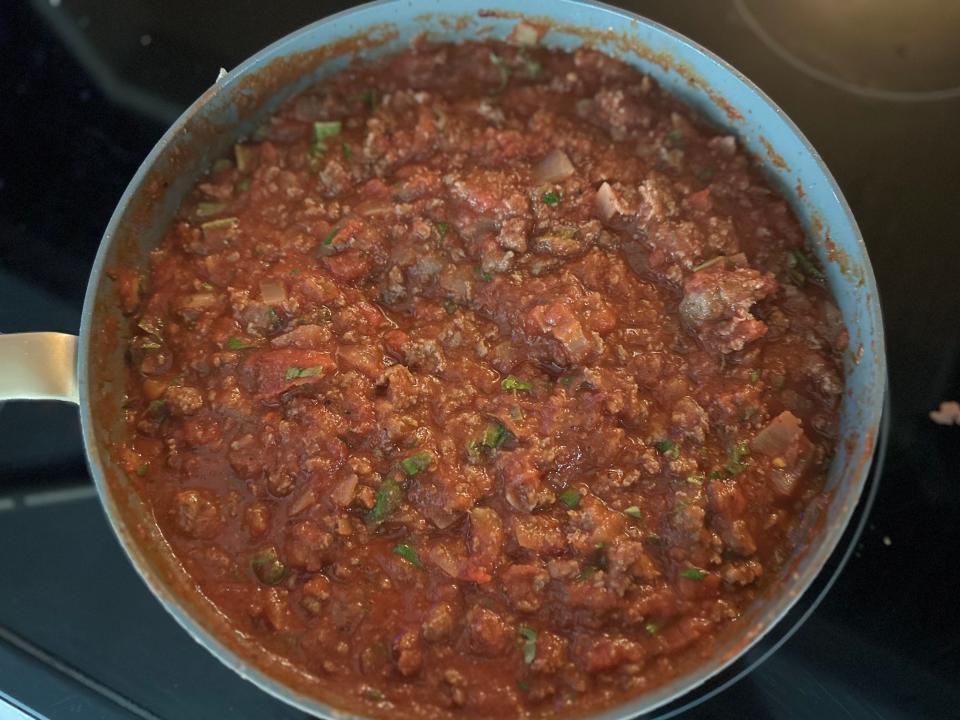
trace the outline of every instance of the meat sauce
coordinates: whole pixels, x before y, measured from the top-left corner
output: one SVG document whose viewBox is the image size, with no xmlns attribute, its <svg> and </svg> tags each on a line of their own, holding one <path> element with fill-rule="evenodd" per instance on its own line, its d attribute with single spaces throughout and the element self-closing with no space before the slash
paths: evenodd
<svg viewBox="0 0 960 720">
<path fill-rule="evenodd" d="M 656 687 L 704 658 L 794 553 L 798 518 L 818 500 L 836 438 L 846 332 L 791 211 L 732 137 L 715 131 L 637 70 L 592 50 L 562 51 L 490 43 L 422 44 L 375 64 L 353 66 L 295 98 L 197 184 L 142 277 L 132 269 L 117 270 L 118 289 L 132 326 L 124 463 L 188 574 L 239 630 L 303 670 L 353 695 L 368 714 L 383 717 L 542 717 L 601 708 Z"/>
</svg>

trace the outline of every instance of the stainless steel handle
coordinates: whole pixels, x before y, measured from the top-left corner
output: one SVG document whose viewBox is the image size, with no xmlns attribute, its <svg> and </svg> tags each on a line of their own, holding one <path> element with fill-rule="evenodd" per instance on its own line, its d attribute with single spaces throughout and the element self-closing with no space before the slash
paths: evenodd
<svg viewBox="0 0 960 720">
<path fill-rule="evenodd" d="M 0 335 L 0 400 L 60 400 L 78 404 L 77 359 L 77 337 L 73 335 L 47 332 Z"/>
</svg>

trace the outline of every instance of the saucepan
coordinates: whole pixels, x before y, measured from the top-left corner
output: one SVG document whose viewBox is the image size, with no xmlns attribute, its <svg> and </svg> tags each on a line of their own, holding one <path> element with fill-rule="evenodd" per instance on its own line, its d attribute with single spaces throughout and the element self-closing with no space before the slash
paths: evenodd
<svg viewBox="0 0 960 720">
<path fill-rule="evenodd" d="M 872 461 L 884 398 L 886 369 L 881 313 L 874 276 L 857 225 L 833 178 L 812 146 L 781 110 L 742 74 L 694 42 L 658 24 L 613 7 L 576 0 L 389 0 L 361 6 L 316 22 L 269 46 L 221 77 L 170 128 L 147 157 L 122 196 L 103 237 L 87 286 L 79 337 L 45 333 L 0 336 L 0 399 L 58 399 L 78 404 L 89 469 L 107 517 L 131 562 L 161 603 L 193 637 L 228 666 L 278 698 L 305 711 L 327 717 L 358 717 L 362 710 L 333 686 L 318 693 L 307 678 L 233 630 L 191 583 L 110 450 L 123 436 L 125 326 L 109 271 L 120 264 L 144 267 L 149 251 L 160 241 L 178 206 L 199 175 L 241 137 L 249 136 L 286 98 L 358 58 L 374 57 L 406 47 L 419 34 L 438 40 L 506 38 L 522 18 L 545 29 L 542 43 L 567 50 L 587 44 L 636 66 L 717 125 L 739 136 L 794 208 L 823 267 L 851 337 L 846 359 L 839 441 L 826 484 L 824 508 L 807 514 L 803 549 L 742 620 L 740 632 L 722 639 L 712 657 L 670 682 L 598 715 L 603 718 L 631 718 L 677 698 L 723 670 L 768 632 L 808 588 L 837 545 L 858 502 Z"/>
</svg>

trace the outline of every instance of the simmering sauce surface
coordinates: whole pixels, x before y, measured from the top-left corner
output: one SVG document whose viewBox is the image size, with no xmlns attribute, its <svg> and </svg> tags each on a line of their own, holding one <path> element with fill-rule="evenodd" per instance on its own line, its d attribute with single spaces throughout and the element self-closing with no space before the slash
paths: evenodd
<svg viewBox="0 0 960 720">
<path fill-rule="evenodd" d="M 710 655 L 716 642 L 794 553 L 799 519 L 818 500 L 836 436 L 846 332 L 792 213 L 730 136 L 716 133 L 635 69 L 592 50 L 568 53 L 496 43 L 422 44 L 375 64 L 353 67 L 295 98 L 197 184 L 143 275 L 121 267 L 115 277 L 132 329 L 124 463 L 188 574 L 239 630 L 304 670 L 356 697 L 367 713 L 381 717 L 543 717 L 600 708 L 655 687 Z"/>
</svg>

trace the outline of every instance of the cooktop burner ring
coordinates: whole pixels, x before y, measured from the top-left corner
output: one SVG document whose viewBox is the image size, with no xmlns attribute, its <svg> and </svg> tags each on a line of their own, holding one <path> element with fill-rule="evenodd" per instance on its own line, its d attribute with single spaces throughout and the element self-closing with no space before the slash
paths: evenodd
<svg viewBox="0 0 960 720">
<path fill-rule="evenodd" d="M 746 25 L 768 49 L 798 71 L 823 83 L 845 92 L 865 98 L 902 103 L 935 102 L 960 98 L 960 83 L 946 87 L 920 90 L 899 89 L 872 87 L 843 77 L 837 72 L 831 72 L 814 64 L 812 60 L 804 59 L 776 38 L 774 34 L 748 5 L 748 0 L 733 0 L 733 4 L 739 16 Z M 905 53 L 905 46 L 894 43 L 895 49 Z"/>
</svg>

